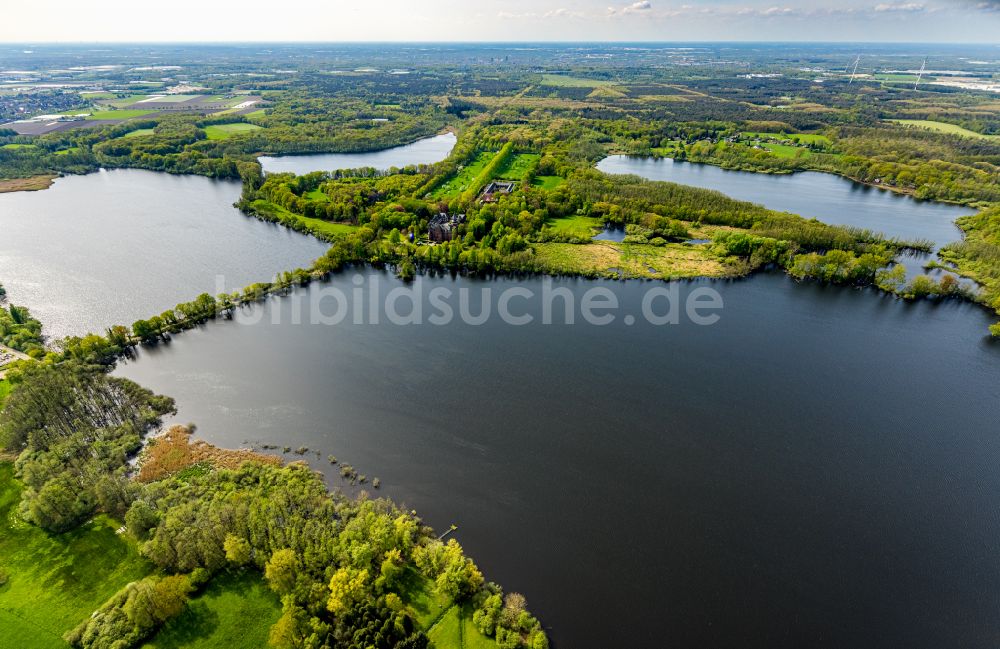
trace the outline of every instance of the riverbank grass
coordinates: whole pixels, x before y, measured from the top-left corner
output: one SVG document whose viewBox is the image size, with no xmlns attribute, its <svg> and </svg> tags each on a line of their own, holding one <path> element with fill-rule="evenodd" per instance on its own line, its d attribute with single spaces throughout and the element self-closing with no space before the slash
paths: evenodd
<svg viewBox="0 0 1000 649">
<path fill-rule="evenodd" d="M 328 240 L 345 236 L 356 230 L 357 226 L 347 223 L 338 223 L 296 214 L 268 201 L 260 199 L 253 201 L 252 205 L 260 214 L 274 219 L 286 226 L 301 231 L 307 232 L 324 240 Z"/>
<path fill-rule="evenodd" d="M 281 606 L 278 596 L 270 590 L 259 572 L 248 570 L 219 574 L 209 585 L 205 591 L 191 600 L 186 611 L 166 624 L 142 649 L 256 649 L 268 646 L 269 629 L 281 616 Z"/>
<path fill-rule="evenodd" d="M 56 176 L 52 175 L 41 175 L 26 178 L 4 179 L 0 179 L 0 193 L 23 191 L 37 191 L 46 189 L 51 186 Z"/>
<path fill-rule="evenodd" d="M 87 617 L 119 589 L 151 572 L 152 566 L 139 555 L 137 544 L 124 535 L 115 534 L 121 523 L 102 515 L 72 531 L 62 534 L 50 534 L 21 520 L 16 514 L 22 487 L 14 477 L 14 468 L 11 462 L 0 462 L 0 570 L 6 581 L 0 588 L 0 644 L 21 649 L 67 649 L 61 636 Z"/>
</svg>

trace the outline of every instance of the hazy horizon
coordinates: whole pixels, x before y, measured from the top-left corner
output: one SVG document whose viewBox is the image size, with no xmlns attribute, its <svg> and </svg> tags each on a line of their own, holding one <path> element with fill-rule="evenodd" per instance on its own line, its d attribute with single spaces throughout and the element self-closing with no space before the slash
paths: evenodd
<svg viewBox="0 0 1000 649">
<path fill-rule="evenodd" d="M 767 0 L 706 0 L 691 3 L 648 0 L 609 2 L 605 0 L 514 0 L 490 5 L 456 0 L 428 0 L 416 7 L 401 0 L 361 3 L 338 2 L 314 7 L 303 0 L 292 0 L 277 5 L 259 0 L 247 0 L 238 7 L 178 0 L 151 19 L 137 15 L 134 4 L 118 0 L 106 0 L 96 12 L 93 6 L 65 0 L 54 0 L 42 7 L 19 5 L 5 9 L 0 41 L 7 44 L 54 43 L 316 43 L 335 42 L 384 43 L 625 42 L 828 42 L 1000 44 L 1000 0 L 814 0 L 794 2 Z"/>
</svg>

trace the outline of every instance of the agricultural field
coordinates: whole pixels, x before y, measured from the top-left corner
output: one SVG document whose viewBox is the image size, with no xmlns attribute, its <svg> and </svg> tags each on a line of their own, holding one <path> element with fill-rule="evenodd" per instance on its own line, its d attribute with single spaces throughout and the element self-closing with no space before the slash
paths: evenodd
<svg viewBox="0 0 1000 649">
<path fill-rule="evenodd" d="M 235 135 L 261 129 L 261 127 L 253 124 L 245 123 L 232 123 L 234 124 L 207 125 L 204 129 L 209 140 L 219 140 L 228 138 Z"/>
<path fill-rule="evenodd" d="M 165 625 L 142 649 L 258 649 L 267 646 L 268 631 L 281 615 L 281 605 L 278 597 L 267 585 L 259 571 L 246 571 L 220 574 L 211 581 L 204 592 L 191 599 L 185 612 Z"/>
<path fill-rule="evenodd" d="M 996 135 L 987 135 L 975 132 L 953 124 L 929 120 L 907 119 L 893 119 L 888 121 L 894 123 L 912 127 L 923 128 L 943 133 L 953 134 L 973 138 L 983 139 L 995 141 L 1000 141 L 1000 136 Z"/>
<path fill-rule="evenodd" d="M 22 488 L 15 478 L 12 463 L 0 463 L 0 574 L 0 625 L 2 646 L 20 649 L 66 649 L 62 635 L 87 617 L 119 589 L 151 572 L 152 566 L 139 555 L 137 544 L 115 532 L 122 524 L 103 515 L 65 534 L 50 534 L 21 520 L 16 514 Z"/>
<path fill-rule="evenodd" d="M 542 85 L 562 87 L 587 88 L 595 88 L 615 85 L 613 82 L 605 80 L 599 80 L 560 74 L 544 74 L 541 81 Z"/>
<path fill-rule="evenodd" d="M 85 119 L 90 120 L 125 120 L 140 117 L 152 113 L 152 110 L 142 109 L 118 109 L 114 110 L 100 110 L 91 112 Z"/>
</svg>

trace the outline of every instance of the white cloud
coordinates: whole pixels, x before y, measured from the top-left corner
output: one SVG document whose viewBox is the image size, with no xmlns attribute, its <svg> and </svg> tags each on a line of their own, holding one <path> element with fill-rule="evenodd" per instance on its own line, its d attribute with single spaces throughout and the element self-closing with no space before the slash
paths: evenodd
<svg viewBox="0 0 1000 649">
<path fill-rule="evenodd" d="M 880 3 L 874 7 L 874 11 L 879 13 L 890 12 L 901 12 L 905 13 L 920 12 L 925 11 L 925 5 L 913 2 L 907 2 L 903 3 Z"/>
</svg>

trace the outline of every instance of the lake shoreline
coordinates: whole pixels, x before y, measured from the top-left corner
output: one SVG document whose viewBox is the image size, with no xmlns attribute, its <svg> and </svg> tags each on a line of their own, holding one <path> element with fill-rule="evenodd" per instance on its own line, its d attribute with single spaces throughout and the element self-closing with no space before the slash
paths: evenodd
<svg viewBox="0 0 1000 649">
<path fill-rule="evenodd" d="M 4 179 L 0 179 L 0 193 L 28 192 L 35 191 L 42 191 L 49 188 L 59 176 L 52 174 L 45 174 L 26 178 Z"/>
</svg>

